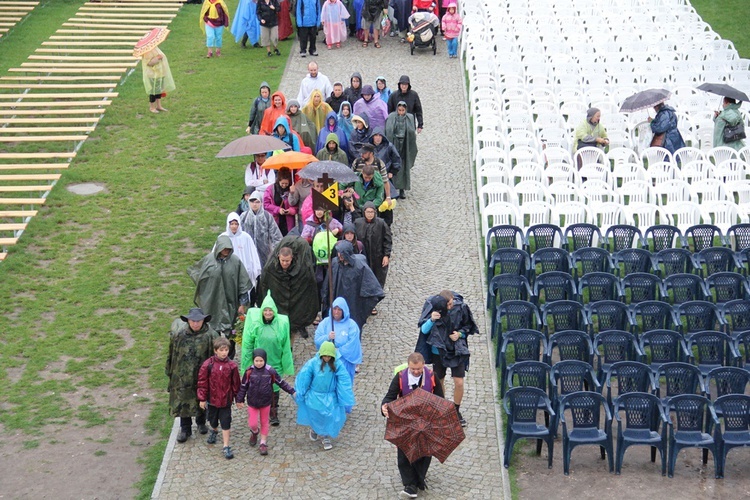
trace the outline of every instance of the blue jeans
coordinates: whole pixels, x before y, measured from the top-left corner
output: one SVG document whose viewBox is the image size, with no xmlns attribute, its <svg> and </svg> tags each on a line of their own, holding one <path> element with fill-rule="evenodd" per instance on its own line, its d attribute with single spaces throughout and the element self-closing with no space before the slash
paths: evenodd
<svg viewBox="0 0 750 500">
<path fill-rule="evenodd" d="M 222 35 L 224 27 L 223 26 L 217 27 L 212 27 L 206 23 L 205 27 L 206 31 L 206 46 L 209 48 L 215 47 L 220 49 L 222 46 Z"/>
<path fill-rule="evenodd" d="M 452 39 L 446 39 L 448 55 L 453 56 L 457 55 L 458 45 L 458 41 L 457 37 Z"/>
</svg>

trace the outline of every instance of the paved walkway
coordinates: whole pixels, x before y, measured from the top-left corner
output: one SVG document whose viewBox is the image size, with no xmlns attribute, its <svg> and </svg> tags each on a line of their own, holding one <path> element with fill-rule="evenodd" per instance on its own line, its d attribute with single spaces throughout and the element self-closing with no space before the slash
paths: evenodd
<svg viewBox="0 0 750 500">
<path fill-rule="evenodd" d="M 381 74 L 393 88 L 401 74 L 409 74 L 425 108 L 425 129 L 418 139 L 419 150 L 410 197 L 399 204 L 393 226 L 394 246 L 385 299 L 379 307 L 381 314 L 370 318 L 363 335 L 364 364 L 355 384 L 357 405 L 332 450 L 327 452 L 307 438 L 307 429 L 295 425 L 295 404 L 283 393 L 280 411 L 281 427 L 271 428 L 269 457 L 262 457 L 246 443 L 249 436 L 245 415 L 235 410 L 232 441 L 236 459 L 227 462 L 221 455 L 221 445 L 208 446 L 200 436 L 182 444 L 174 444 L 174 428 L 154 495 L 166 499 L 191 497 L 200 494 L 222 498 L 246 498 L 254 492 L 273 498 L 395 498 L 402 488 L 397 470 L 395 447 L 383 439 L 385 424 L 378 407 L 388 387 L 394 367 L 402 363 L 414 347 L 417 335 L 416 324 L 424 299 L 446 287 L 461 292 L 474 311 L 482 333 L 469 341 L 473 355 L 462 412 L 468 421 L 467 438 L 443 465 L 434 460 L 427 479 L 429 491 L 421 496 L 432 498 L 503 498 L 509 490 L 503 479 L 493 384 L 494 374 L 490 361 L 483 309 L 483 287 L 474 201 L 461 68 L 458 60 L 448 60 L 442 40 L 437 57 L 426 51 L 410 56 L 407 46 L 390 37 L 380 50 L 346 41 L 344 49 L 329 51 L 319 43 L 319 70 L 333 81 L 341 79 L 347 82 L 352 71 L 360 71 L 369 85 Z M 295 97 L 309 61 L 314 58 L 301 59 L 294 50 L 281 85 L 287 96 Z M 315 352 L 312 340 L 294 340 L 295 367 L 299 368 Z M 452 382 L 447 382 L 448 396 L 452 395 Z"/>
</svg>

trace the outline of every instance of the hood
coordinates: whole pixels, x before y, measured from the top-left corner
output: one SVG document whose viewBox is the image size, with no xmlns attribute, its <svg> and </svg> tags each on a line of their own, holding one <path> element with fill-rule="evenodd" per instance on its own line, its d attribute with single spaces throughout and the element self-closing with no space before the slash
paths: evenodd
<svg viewBox="0 0 750 500">
<path fill-rule="evenodd" d="M 227 217 L 226 222 L 226 231 L 227 235 L 232 234 L 229 225 L 231 221 L 236 221 L 239 225 L 238 231 L 234 235 L 235 237 L 241 235 L 243 231 L 240 216 L 235 212 L 230 212 Z"/>
<path fill-rule="evenodd" d="M 336 112 L 332 111 L 326 115 L 325 123 L 325 127 L 329 127 L 329 121 L 332 117 L 334 120 L 334 128 L 335 130 L 338 125 L 338 116 Z"/>
<path fill-rule="evenodd" d="M 295 105 L 299 108 L 298 109 L 297 113 L 299 113 L 301 109 L 301 107 L 298 100 L 294 99 L 290 99 L 287 103 L 285 109 L 288 115 L 291 106 Z"/>
<path fill-rule="evenodd" d="M 231 240 L 228 236 L 224 235 L 220 235 L 217 239 L 216 243 L 214 247 L 214 256 L 217 260 L 221 252 L 225 249 L 231 249 L 230 256 L 231 256 L 233 252 L 233 246 Z"/>
<path fill-rule="evenodd" d="M 354 87 L 353 86 L 352 81 L 355 77 L 359 79 L 360 84 L 359 88 L 361 91 L 362 85 L 362 77 L 360 73 L 358 72 L 353 72 L 350 78 L 350 86 Z"/>
<path fill-rule="evenodd" d="M 457 8 L 457 5 L 455 1 L 450 1 L 447 6 L 446 8 L 448 9 L 453 8 Z"/>
<path fill-rule="evenodd" d="M 336 133 L 332 132 L 327 135 L 324 147 L 328 145 L 329 142 L 334 141 L 336 144 L 338 149 L 339 145 L 339 141 L 338 136 Z"/>
<path fill-rule="evenodd" d="M 333 302 L 329 312 L 331 319 L 333 319 L 332 315 L 332 311 L 333 307 L 338 307 L 342 310 L 343 314 L 342 321 L 346 321 L 349 319 L 350 315 L 349 307 L 346 301 L 343 297 L 337 297 Z"/>
<path fill-rule="evenodd" d="M 282 104 L 281 109 L 287 110 L 286 109 L 286 98 L 282 91 L 276 91 L 278 92 L 274 92 L 271 96 L 270 101 L 272 103 L 275 96 L 280 96 L 282 101 Z"/>
<path fill-rule="evenodd" d="M 356 230 L 355 226 L 351 222 L 343 223 L 342 236 L 349 232 L 353 233 L 355 237 L 354 240 L 357 241 L 356 234 Z"/>
<path fill-rule="evenodd" d="M 404 83 L 408 84 L 407 91 L 407 92 L 411 90 L 410 80 L 409 76 L 405 75 L 402 75 L 399 79 L 398 84 Z"/>
<path fill-rule="evenodd" d="M 437 296 L 430 297 L 429 301 L 431 306 L 431 312 L 434 311 L 440 312 L 441 316 L 445 316 L 448 312 L 447 306 L 449 302 L 445 298 L 439 295 L 435 295 Z"/>
<path fill-rule="evenodd" d="M 356 118 L 360 120 L 365 124 L 365 128 L 369 130 L 369 116 L 364 112 L 363 112 L 358 115 L 353 115 L 352 117 L 352 121 L 356 120 L 354 119 Z"/>
<path fill-rule="evenodd" d="M 384 127 L 378 126 L 373 129 L 372 134 L 368 140 L 372 144 L 377 148 L 386 146 L 390 143 L 385 134 Z M 382 141 L 380 146 L 375 146 L 373 138 L 374 135 L 382 135 Z"/>
<path fill-rule="evenodd" d="M 266 295 L 262 302 L 260 309 L 261 309 L 261 314 L 264 309 L 269 308 L 273 310 L 275 317 L 278 313 L 277 307 L 275 302 L 272 298 L 270 289 Z"/>
<path fill-rule="evenodd" d="M 728 104 L 722 112 L 722 118 L 731 126 L 735 126 L 740 123 L 743 119 L 740 109 L 741 103 L 737 103 L 733 104 Z"/>
<path fill-rule="evenodd" d="M 340 104 L 338 114 L 341 118 L 342 114 L 344 105 L 348 106 L 350 115 L 349 118 L 350 120 L 352 116 L 352 106 L 350 102 L 345 100 Z"/>
<path fill-rule="evenodd" d="M 387 88 L 387 82 L 385 77 L 383 76 L 378 76 L 375 81 L 375 85 L 374 86 L 376 90 L 377 88 L 377 82 L 382 81 L 384 84 L 384 88 Z"/>
<path fill-rule="evenodd" d="M 260 85 L 259 89 L 259 93 L 263 88 L 267 88 L 269 91 L 270 94 L 270 89 L 271 91 L 269 84 L 265 81 L 263 81 Z"/>
<path fill-rule="evenodd" d="M 320 97 L 320 103 L 318 107 L 322 106 L 325 102 L 325 100 L 320 90 L 316 89 L 311 92 L 311 93 L 308 99 L 307 104 L 305 107 L 310 107 L 315 108 L 314 103 L 314 98 L 316 95 Z"/>
<path fill-rule="evenodd" d="M 366 84 L 368 85 L 363 86 L 361 93 L 361 95 L 370 95 L 374 97 L 376 93 L 372 85 Z"/>
<path fill-rule="evenodd" d="M 333 358 L 337 358 L 337 353 L 336 348 L 334 342 L 326 341 L 322 343 L 318 353 L 318 357 L 329 356 Z"/>
<path fill-rule="evenodd" d="M 353 247 L 351 243 L 347 241 L 342 240 L 337 243 L 336 244 L 335 248 L 338 254 L 341 255 L 346 262 L 350 262 L 353 254 Z"/>
<path fill-rule="evenodd" d="M 273 128 L 273 132 L 275 135 L 276 131 L 276 130 L 279 125 L 283 125 L 285 127 L 287 135 L 290 134 L 291 129 L 288 118 L 287 116 L 279 116 L 274 124 Z"/>
</svg>

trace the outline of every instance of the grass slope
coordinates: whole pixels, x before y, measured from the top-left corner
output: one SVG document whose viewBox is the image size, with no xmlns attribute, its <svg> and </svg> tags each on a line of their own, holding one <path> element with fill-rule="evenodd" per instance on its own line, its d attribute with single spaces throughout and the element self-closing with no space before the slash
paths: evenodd
<svg viewBox="0 0 750 500">
<path fill-rule="evenodd" d="M 721 37 L 732 41 L 741 57 L 750 59 L 750 34 L 746 28 L 750 23 L 750 12 L 747 0 L 691 0 L 691 3 L 697 12 Z"/>
</svg>

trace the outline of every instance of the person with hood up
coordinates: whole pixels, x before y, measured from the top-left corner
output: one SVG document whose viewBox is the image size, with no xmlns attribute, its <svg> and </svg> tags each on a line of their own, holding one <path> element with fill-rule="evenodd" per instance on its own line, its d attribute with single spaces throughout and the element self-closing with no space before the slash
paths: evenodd
<svg viewBox="0 0 750 500">
<path fill-rule="evenodd" d="M 349 138 L 354 128 L 352 121 L 352 107 L 350 102 L 345 100 L 341 104 L 339 108 L 338 115 L 338 121 L 339 125 L 344 131 L 345 135 Z"/>
<path fill-rule="evenodd" d="M 235 15 L 235 17 L 230 30 L 235 39 L 235 42 L 240 43 L 243 48 L 247 47 L 248 40 L 251 46 L 259 49 L 260 31 L 260 26 L 258 18 L 256 14 L 256 2 L 253 0 L 240 0 Z"/>
<path fill-rule="evenodd" d="M 295 218 L 299 201 L 299 197 L 294 186 L 292 184 L 292 175 L 290 170 L 283 166 L 277 173 L 275 183 L 267 188 L 264 194 L 263 205 L 264 209 L 272 215 L 281 232 L 284 236 L 296 226 Z"/>
<path fill-rule="evenodd" d="M 258 255 L 261 268 L 265 265 L 270 254 L 283 237 L 272 215 L 263 208 L 263 193 L 256 190 L 250 194 L 249 200 L 249 209 L 241 214 L 241 219 L 242 227 L 245 232 L 252 237 L 255 244 Z"/>
<path fill-rule="evenodd" d="M 245 267 L 253 288 L 254 288 L 262 269 L 254 240 L 250 235 L 244 232 L 241 226 L 240 217 L 236 212 L 230 212 L 227 217 L 226 231 L 221 234 L 230 238 L 233 247 L 234 253 L 241 261 Z"/>
<path fill-rule="evenodd" d="M 341 42 L 345 41 L 347 36 L 347 22 L 349 14 L 344 4 L 338 0 L 327 0 L 322 4 L 321 15 L 321 21 L 325 35 L 325 39 L 328 51 L 332 49 L 334 43 L 338 49 L 341 47 Z"/>
<path fill-rule="evenodd" d="M 378 76 L 375 83 L 375 89 L 379 95 L 381 100 L 382 100 L 387 104 L 389 98 L 392 92 L 387 86 L 386 78 L 382 76 Z"/>
<path fill-rule="evenodd" d="M 350 78 L 350 86 L 345 90 L 344 94 L 347 101 L 353 104 L 361 98 L 362 84 L 362 78 L 360 72 L 353 72 Z"/>
<path fill-rule="evenodd" d="M 391 184 L 388 180 L 390 175 L 385 163 L 375 155 L 375 146 L 370 140 L 360 148 L 361 156 L 353 161 L 351 167 L 355 173 L 360 174 L 367 165 L 372 166 L 382 181 L 383 187 L 384 201 L 391 202 Z M 392 211 L 385 211 L 391 214 L 387 217 L 387 221 L 389 225 L 392 221 Z M 362 204 L 368 199 L 361 199 Z M 365 180 L 363 184 L 369 184 Z"/>
<path fill-rule="evenodd" d="M 460 15 L 457 11 L 457 5 L 455 0 L 449 0 L 447 7 L 447 12 L 442 16 L 441 25 L 442 31 L 447 44 L 447 50 L 449 58 L 457 58 L 458 46 L 458 39 L 460 35 L 462 27 L 462 19 Z"/>
<path fill-rule="evenodd" d="M 276 91 L 271 96 L 271 106 L 266 109 L 263 113 L 259 133 L 265 135 L 272 135 L 278 118 L 286 115 L 286 98 L 282 91 Z"/>
<path fill-rule="evenodd" d="M 317 206 L 312 213 L 306 220 L 300 236 L 312 245 L 314 237 L 320 232 L 328 230 L 335 236 L 339 235 L 343 228 L 340 222 L 336 218 L 331 218 L 329 227 L 327 229 L 327 223 L 325 219 L 327 208 L 323 206 Z"/>
<path fill-rule="evenodd" d="M 157 114 L 168 110 L 163 107 L 160 100 L 176 88 L 166 55 L 161 51 L 159 47 L 155 47 L 141 55 L 141 62 L 143 74 L 143 81 L 146 93 L 149 97 L 150 112 Z"/>
<path fill-rule="evenodd" d="M 242 353 L 240 370 L 243 374 L 254 364 L 253 350 L 262 349 L 267 353 L 267 364 L 282 376 L 294 375 L 294 368 L 290 337 L 290 322 L 287 315 L 279 314 L 276 304 L 269 289 L 259 308 L 252 308 L 248 311 L 242 336 Z M 270 411 L 270 423 L 274 426 L 279 425 L 278 413 L 279 389 L 278 385 L 273 388 L 273 393 Z"/>
<path fill-rule="evenodd" d="M 417 133 L 421 132 L 424 126 L 423 119 L 423 114 L 421 102 L 418 93 L 411 88 L 410 79 L 407 75 L 403 75 L 399 78 L 398 85 L 398 89 L 393 91 L 388 101 L 388 113 L 393 113 L 396 109 L 399 102 L 403 101 L 406 105 L 406 112 L 414 115 L 416 119 L 417 129 Z"/>
<path fill-rule="evenodd" d="M 390 193 L 396 192 L 392 181 L 401 169 L 402 165 L 401 159 L 399 153 L 393 144 L 388 140 L 382 127 L 374 128 L 374 130 L 369 142 L 373 145 L 375 157 L 382 161 L 386 168 L 388 178 L 390 185 Z"/>
<path fill-rule="evenodd" d="M 332 297 L 343 297 L 351 307 L 350 311 L 351 317 L 357 324 L 362 332 L 366 322 L 372 311 L 384 296 L 384 292 L 376 277 L 367 264 L 365 256 L 354 254 L 353 247 L 349 241 L 339 241 L 336 245 L 337 259 L 332 261 L 331 271 L 331 279 L 333 290 Z M 326 312 L 329 307 L 329 279 L 323 283 L 322 295 L 323 307 Z"/>
<path fill-rule="evenodd" d="M 356 115 L 357 114 L 352 115 L 351 121 L 353 128 L 349 138 L 348 156 L 351 161 L 361 156 L 361 147 L 368 142 L 371 135 L 369 124 L 369 118 L 365 112 L 362 116 Z"/>
<path fill-rule="evenodd" d="M 287 116 L 280 116 L 277 120 L 274 126 L 274 132 L 272 136 L 277 138 L 289 145 L 292 151 L 299 152 L 301 147 L 300 144 L 300 140 L 289 124 L 289 120 Z"/>
<path fill-rule="evenodd" d="M 249 302 L 249 293 L 252 289 L 253 285 L 244 265 L 238 256 L 234 254 L 232 243 L 229 237 L 225 235 L 219 235 L 212 251 L 186 271 L 195 285 L 194 304 L 212 317 L 214 329 L 231 340 L 230 359 L 234 358 L 234 342 L 231 338 L 237 315 L 244 314 Z"/>
<path fill-rule="evenodd" d="M 310 427 L 309 437 L 313 441 L 317 441 L 320 436 L 324 451 L 332 449 L 331 439 L 338 436 L 346 421 L 346 408 L 354 406 L 355 400 L 351 380 L 344 364 L 339 358 L 335 345 L 331 342 L 323 342 L 317 354 L 305 363 L 295 379 L 296 400 L 298 404 L 297 424 Z"/>
<path fill-rule="evenodd" d="M 665 148 L 672 154 L 679 149 L 685 147 L 685 143 L 678 129 L 678 120 L 674 108 L 662 103 L 653 107 L 657 115 L 653 119 L 649 117 L 650 126 L 654 136 L 651 145 Z"/>
<path fill-rule="evenodd" d="M 229 20 L 228 9 L 224 0 L 204 0 L 199 16 L 201 29 L 206 36 L 206 45 L 208 49 L 207 58 L 213 57 L 213 49 L 216 48 L 216 56 L 220 58 L 221 54 L 223 29 L 229 26 Z"/>
<path fill-rule="evenodd" d="M 364 254 L 364 244 L 358 240 L 356 233 L 356 229 L 353 222 L 347 222 L 343 224 L 343 229 L 342 240 L 345 240 L 351 243 L 353 247 L 353 254 Z M 335 247 L 332 253 L 332 257 L 336 257 Z"/>
<path fill-rule="evenodd" d="M 724 137 L 724 131 L 727 126 L 734 127 L 743 122 L 743 117 L 739 110 L 741 104 L 734 99 L 728 97 L 724 97 L 722 103 L 723 108 L 721 112 L 717 111 L 714 112 L 714 122 L 713 147 L 726 146 L 730 147 L 738 151 L 745 147 L 743 139 L 727 142 Z"/>
<path fill-rule="evenodd" d="M 248 125 L 246 129 L 246 133 L 251 134 L 258 134 L 260 130 L 265 110 L 271 106 L 270 93 L 270 88 L 267 82 L 264 81 L 260 84 L 259 95 L 254 101 L 250 111 Z M 254 4 L 252 0 L 248 0 L 249 2 Z"/>
<path fill-rule="evenodd" d="M 287 115 L 290 121 L 292 129 L 299 135 L 304 145 L 314 150 L 317 136 L 317 130 L 313 122 L 301 110 L 299 102 L 295 99 L 290 99 L 287 105 Z"/>
<path fill-rule="evenodd" d="M 250 203 L 249 198 L 251 194 L 255 191 L 255 187 L 251 186 L 246 186 L 243 192 L 242 198 L 241 199 L 236 210 L 236 214 L 241 216 L 243 212 L 246 212 L 249 208 Z"/>
<path fill-rule="evenodd" d="M 307 241 L 298 236 L 290 235 L 283 238 L 269 258 L 264 267 L 259 283 L 259 296 L 263 297 L 266 292 L 271 291 L 280 314 L 288 314 L 292 332 L 298 332 L 303 338 L 307 338 L 306 326 L 312 323 L 320 310 L 320 302 L 315 275 L 313 256 Z"/>
<path fill-rule="evenodd" d="M 279 388 L 294 397 L 295 391 L 288 383 L 284 381 L 275 369 L 267 363 L 267 352 L 263 349 L 253 349 L 252 354 L 253 362 L 244 373 L 236 400 L 238 408 L 242 409 L 247 403 L 248 423 L 251 433 L 249 444 L 254 447 L 257 443 L 259 433 L 260 437 L 259 453 L 264 456 L 268 454 L 267 438 L 269 433 L 270 415 L 275 394 L 274 389 Z"/>
<path fill-rule="evenodd" d="M 326 116 L 333 111 L 329 105 L 323 100 L 322 93 L 316 89 L 311 92 L 310 98 L 307 104 L 303 106 L 302 111 L 315 126 L 316 137 L 319 131 L 325 127 Z"/>
<path fill-rule="evenodd" d="M 342 103 L 346 101 L 344 93 L 343 83 L 336 81 L 338 82 L 334 82 L 332 91 L 328 98 L 326 99 L 326 103 L 331 107 L 334 112 L 338 113 L 340 109 Z"/>
<path fill-rule="evenodd" d="M 213 351 L 213 341 L 220 337 L 209 325 L 212 316 L 204 314 L 200 308 L 192 308 L 187 315 L 181 316 L 172 323 L 169 335 L 169 349 L 165 367 L 165 373 L 169 380 L 168 388 L 170 413 L 174 418 L 180 418 L 180 430 L 177 436 L 177 443 L 184 443 L 192 433 L 192 420 L 194 416 L 198 431 L 202 434 L 207 434 L 206 417 L 205 411 L 200 407 L 197 395 L 198 377 L 199 370 L 203 362 L 210 357 Z"/>
<path fill-rule="evenodd" d="M 584 147 L 597 147 L 603 150 L 609 143 L 606 130 L 601 123 L 601 111 L 597 108 L 592 107 L 587 111 L 585 120 L 583 120 L 575 130 L 574 152 Z"/>
<path fill-rule="evenodd" d="M 360 99 L 354 103 L 353 110 L 354 114 L 361 116 L 366 113 L 369 119 L 369 127 L 372 129 L 384 126 L 388 114 L 387 105 L 379 97 L 375 95 L 375 91 L 371 85 L 365 85 L 362 90 Z"/>
<path fill-rule="evenodd" d="M 392 249 L 392 235 L 389 227 L 382 218 L 377 218 L 377 210 L 375 206 L 372 202 L 366 202 L 363 209 L 364 213 L 364 217 L 357 219 L 354 224 L 358 240 L 364 244 L 367 263 L 375 275 L 381 287 L 385 286 L 389 265 L 390 257 Z M 373 309 L 371 314 L 377 314 L 377 310 Z"/>
<path fill-rule="evenodd" d="M 315 152 L 318 152 L 325 148 L 328 141 L 328 135 L 332 133 L 337 135 L 339 146 L 345 150 L 348 150 L 348 137 L 344 131 L 339 125 L 338 120 L 338 116 L 333 110 L 327 114 L 323 125 L 320 130 L 317 140 Z M 348 161 L 343 163 L 348 165 Z"/>
<path fill-rule="evenodd" d="M 316 156 L 320 161 L 336 161 L 348 165 L 348 158 L 346 152 L 339 147 L 339 136 L 335 133 L 332 132 L 327 135 L 325 144 L 323 148 L 319 150 Z"/>
<path fill-rule="evenodd" d="M 319 349 L 325 341 L 333 342 L 338 352 L 340 358 L 351 378 L 352 386 L 354 385 L 354 380 L 357 367 L 362 363 L 362 353 L 359 326 L 350 318 L 349 307 L 345 299 L 338 296 L 333 302 L 329 315 L 321 321 L 316 330 L 314 339 L 316 348 Z"/>
<path fill-rule="evenodd" d="M 415 161 L 418 150 L 416 136 L 417 138 L 417 129 L 414 115 L 407 112 L 406 102 L 400 101 L 395 112 L 390 114 L 386 120 L 385 135 L 398 152 L 401 160 L 401 168 L 393 177 L 393 184 L 399 191 L 399 198 L 405 198 L 405 191 L 411 189 L 411 177 L 410 173 Z"/>
<path fill-rule="evenodd" d="M 267 58 L 272 56 L 272 48 L 275 55 L 280 56 L 281 54 L 278 48 L 279 39 L 278 28 L 278 14 L 280 10 L 280 6 L 277 0 L 257 0 L 257 15 L 260 25 L 260 33 L 261 45 L 267 48 Z"/>
</svg>

